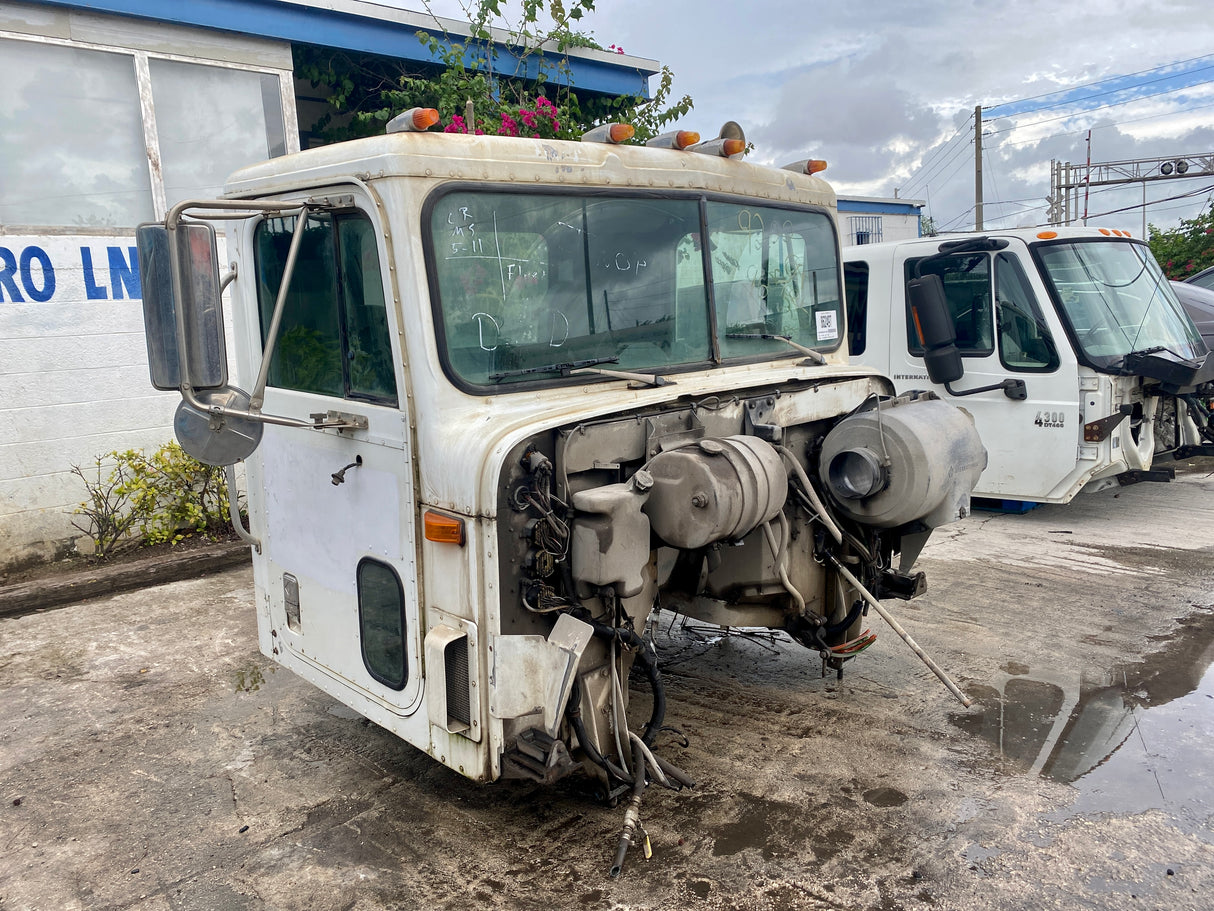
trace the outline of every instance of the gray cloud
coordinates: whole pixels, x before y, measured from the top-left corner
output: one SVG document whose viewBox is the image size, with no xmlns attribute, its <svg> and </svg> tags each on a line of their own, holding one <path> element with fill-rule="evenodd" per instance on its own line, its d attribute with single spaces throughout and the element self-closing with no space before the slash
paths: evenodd
<svg viewBox="0 0 1214 911">
<path fill-rule="evenodd" d="M 711 136 L 724 120 L 739 120 L 756 143 L 758 160 L 780 163 L 812 153 L 831 162 L 826 175 L 841 193 L 888 196 L 914 179 L 916 170 L 971 116 L 975 105 L 991 106 L 1214 52 L 1214 23 L 1205 0 L 1106 0 L 1099 4 L 1065 4 L 1052 0 L 921 0 L 865 0 L 832 4 L 787 0 L 599 0 L 597 10 L 583 21 L 602 44 L 614 43 L 639 56 L 656 58 L 676 72 L 675 95 L 691 94 L 696 107 L 685 126 Z M 986 168 L 988 212 L 1014 212 L 1040 203 L 1049 191 L 1049 159 L 1084 160 L 1086 128 L 1093 127 L 1093 157 L 1101 161 L 1211 151 L 1211 128 L 1175 116 L 1131 124 L 1149 109 L 1126 107 L 1105 110 L 1080 123 L 1054 123 L 1039 142 L 1023 131 L 990 137 Z M 973 154 L 964 135 L 946 150 L 946 165 L 915 196 L 929 199 L 936 221 L 962 224 L 973 206 Z M 1187 208 L 1151 207 L 1151 218 L 1161 223 L 1194 214 L 1204 206 L 1200 197 Z M 1198 181 L 1175 181 L 1148 188 L 1164 197 L 1197 188 Z M 1100 195 L 1101 204 L 1136 194 L 1141 204 L 1141 188 Z M 1133 229 L 1141 213 L 1115 216 Z M 1214 108 L 1203 112 L 1214 127 Z M 992 210 L 993 200 L 1008 204 Z M 1146 125 L 1158 128 L 1147 138 Z"/>
</svg>

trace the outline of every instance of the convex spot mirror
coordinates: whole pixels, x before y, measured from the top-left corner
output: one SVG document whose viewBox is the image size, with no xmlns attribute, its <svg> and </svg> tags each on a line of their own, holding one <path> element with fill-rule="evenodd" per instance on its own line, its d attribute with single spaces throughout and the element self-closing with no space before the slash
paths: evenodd
<svg viewBox="0 0 1214 911">
<path fill-rule="evenodd" d="M 948 384 L 961 378 L 965 372 L 960 353 L 956 346 L 955 330 L 949 313 L 942 280 L 939 275 L 931 274 L 912 279 L 906 284 L 914 328 L 924 349 L 924 362 L 931 381 L 936 384 Z"/>
<path fill-rule="evenodd" d="M 226 351 L 215 231 L 211 225 L 199 222 L 180 222 L 172 233 L 162 224 L 142 224 L 136 230 L 143 298 L 143 309 L 150 375 L 153 387 L 162 390 L 178 390 L 184 382 L 195 389 L 218 389 L 226 386 L 228 380 Z M 177 324 L 178 307 L 184 331 L 185 347 L 185 371 L 178 345 Z M 176 243 L 179 277 L 176 288 L 173 279 L 172 243 Z"/>
</svg>

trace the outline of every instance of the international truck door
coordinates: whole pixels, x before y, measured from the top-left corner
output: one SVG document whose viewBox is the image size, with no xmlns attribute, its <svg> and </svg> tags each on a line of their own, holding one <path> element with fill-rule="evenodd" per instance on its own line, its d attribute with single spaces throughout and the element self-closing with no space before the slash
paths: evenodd
<svg viewBox="0 0 1214 911">
<path fill-rule="evenodd" d="M 978 497 L 1039 501 L 1066 498 L 1076 466 L 1077 438 L 1081 436 L 1077 364 L 1058 325 L 1049 323 L 1053 311 L 1040 305 L 1044 292 L 1035 287 L 1014 248 L 993 253 L 975 252 L 925 260 L 921 271 L 941 275 L 965 370 L 964 377 L 946 387 L 930 383 L 922 357 L 923 349 L 908 317 L 905 336 L 891 335 L 890 369 L 900 389 L 916 386 L 934 389 L 943 399 L 972 414 L 988 454 L 988 464 L 973 494 Z M 1027 399 L 1015 400 L 999 388 L 967 395 L 968 390 L 1000 384 L 1009 379 L 1023 381 Z M 915 259 L 905 259 L 901 265 L 903 282 L 914 276 Z M 920 382 L 907 382 L 913 376 L 924 377 Z"/>
<path fill-rule="evenodd" d="M 263 526 L 252 529 L 263 541 L 265 602 L 271 646 L 283 663 L 355 708 L 365 699 L 398 714 L 407 714 L 419 703 L 421 679 L 412 458 L 397 322 L 387 278 L 386 255 L 373 207 L 355 195 L 357 206 L 308 214 L 269 374 L 263 411 L 300 419 L 337 412 L 364 425 L 356 430 L 313 430 L 267 425 L 261 446 L 249 463 L 250 496 L 259 502 Z M 262 219 L 251 231 L 262 346 L 265 341 L 296 221 L 295 217 Z"/>
</svg>

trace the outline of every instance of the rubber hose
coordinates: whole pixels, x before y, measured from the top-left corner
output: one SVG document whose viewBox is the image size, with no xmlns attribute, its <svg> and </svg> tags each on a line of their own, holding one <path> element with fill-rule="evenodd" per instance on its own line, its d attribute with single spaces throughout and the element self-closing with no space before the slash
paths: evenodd
<svg viewBox="0 0 1214 911">
<path fill-rule="evenodd" d="M 653 704 L 650 718 L 643 731 L 641 737 L 646 746 L 652 746 L 664 720 L 666 705 L 664 687 L 661 680 L 655 657 L 648 652 L 643 641 L 634 630 L 623 628 L 615 628 L 591 619 L 590 623 L 595 635 L 608 639 L 615 638 L 623 644 L 632 645 L 651 685 Z"/>
<path fill-rule="evenodd" d="M 618 846 L 615 861 L 609 872 L 610 878 L 618 878 L 622 871 L 623 865 L 628 849 L 637 838 L 638 832 L 643 839 L 644 833 L 640 826 L 639 809 L 646 784 L 644 751 L 641 742 L 633 741 L 633 761 L 638 773 L 633 783 L 631 797 L 625 815 L 625 820 Z"/>
<path fill-rule="evenodd" d="M 589 739 L 582 719 L 580 702 L 581 696 L 581 688 L 580 681 L 575 677 L 568 704 L 566 714 L 581 747 L 591 762 L 603 769 L 611 776 L 622 782 L 631 783 L 632 779 L 626 772 L 604 757 Z"/>
<path fill-rule="evenodd" d="M 831 636 L 846 631 L 858 618 L 862 612 L 864 605 L 863 600 L 857 599 L 848 613 L 842 621 L 834 624 L 828 624 L 822 628 L 822 633 L 823 637 Z"/>
</svg>

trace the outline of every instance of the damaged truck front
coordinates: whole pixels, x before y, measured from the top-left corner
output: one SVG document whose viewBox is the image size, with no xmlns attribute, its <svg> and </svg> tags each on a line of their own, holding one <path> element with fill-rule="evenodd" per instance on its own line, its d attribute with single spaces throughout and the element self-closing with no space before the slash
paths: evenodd
<svg viewBox="0 0 1214 911">
<path fill-rule="evenodd" d="M 649 777 L 677 787 L 688 778 L 652 750 L 667 707 L 646 623 L 656 608 L 724 626 L 781 629 L 836 671 L 874 640 L 863 618 L 883 598 L 913 598 L 924 586 L 911 567 L 932 528 L 963 516 L 986 455 L 967 416 L 928 393 L 894 396 L 890 382 L 870 369 L 848 366 L 834 194 L 817 176 L 734 161 L 720 141 L 681 149 L 435 134 L 407 130 L 280 158 L 236 173 L 223 200 L 181 203 L 162 224 L 141 228 L 150 361 L 155 385 L 182 392 L 176 427 L 182 445 L 212 465 L 244 462 L 261 650 L 341 701 L 472 780 L 519 776 L 550 782 L 579 768 L 599 778 L 607 795 L 643 787 Z M 641 719 L 629 718 L 629 670 L 636 662 L 653 693 Z M 229 382 L 220 293 L 230 283 L 237 387 Z M 220 278 L 212 220 L 226 224 L 227 277 Z"/>
</svg>

